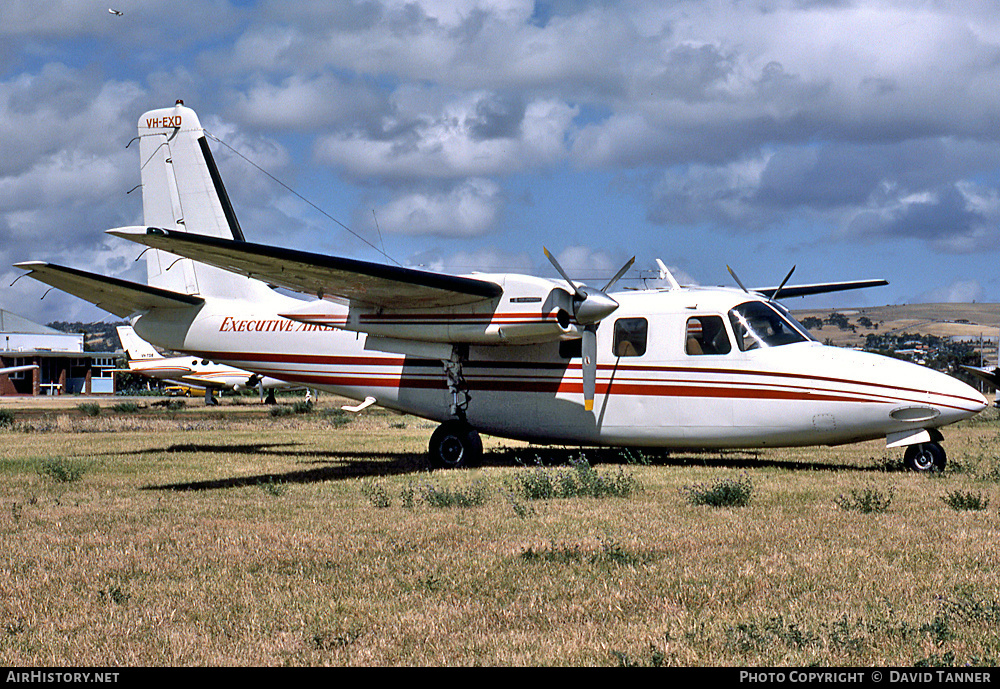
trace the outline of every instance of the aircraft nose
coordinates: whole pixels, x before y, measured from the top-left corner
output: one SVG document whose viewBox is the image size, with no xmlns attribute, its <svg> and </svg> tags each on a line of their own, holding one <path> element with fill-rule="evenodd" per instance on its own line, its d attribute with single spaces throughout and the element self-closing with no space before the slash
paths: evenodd
<svg viewBox="0 0 1000 689">
<path fill-rule="evenodd" d="M 988 406 L 988 402 L 983 394 L 964 382 L 944 373 L 935 372 L 927 387 L 931 402 L 942 410 L 942 416 L 956 421 L 962 419 L 969 418 L 981 412 Z"/>
</svg>

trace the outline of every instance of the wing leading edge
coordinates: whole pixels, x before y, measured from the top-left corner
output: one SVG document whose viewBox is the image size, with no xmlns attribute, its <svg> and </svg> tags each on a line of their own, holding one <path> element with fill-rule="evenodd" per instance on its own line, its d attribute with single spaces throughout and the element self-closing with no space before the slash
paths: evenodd
<svg viewBox="0 0 1000 689">
<path fill-rule="evenodd" d="M 865 280 L 847 281 L 798 285 L 781 286 L 779 295 L 781 299 L 842 291 L 889 285 L 888 281 L 883 279 L 869 279 Z M 768 298 L 772 298 L 779 289 L 778 287 L 767 287 L 763 288 L 751 288 L 751 291 L 761 294 Z"/>
<path fill-rule="evenodd" d="M 398 307 L 404 302 L 407 308 L 453 306 L 498 298 L 504 289 L 494 282 L 459 276 L 444 275 L 415 269 L 380 264 L 314 253 L 155 228 L 130 227 L 107 230 L 109 234 L 117 236 L 282 287 L 319 296 L 336 296 L 371 307 Z"/>
</svg>

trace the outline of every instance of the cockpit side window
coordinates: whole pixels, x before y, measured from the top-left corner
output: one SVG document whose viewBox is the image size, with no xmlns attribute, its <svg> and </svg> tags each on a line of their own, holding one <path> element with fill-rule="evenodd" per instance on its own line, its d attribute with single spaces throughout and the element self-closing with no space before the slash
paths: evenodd
<svg viewBox="0 0 1000 689">
<path fill-rule="evenodd" d="M 761 347 L 772 347 L 807 341 L 806 337 L 793 325 L 793 321 L 786 317 L 766 303 L 759 301 L 750 301 L 737 306 L 729 311 L 729 316 L 740 350 L 746 351 Z"/>
<path fill-rule="evenodd" d="M 626 318 L 615 321 L 614 340 L 614 355 L 618 357 L 641 356 L 646 352 L 648 325 L 646 318 Z"/>
<path fill-rule="evenodd" d="M 719 316 L 700 316 L 689 318 L 686 325 L 685 338 L 685 350 L 688 355 L 717 355 L 728 354 L 732 348 L 731 342 L 725 327 L 723 319 Z"/>
</svg>

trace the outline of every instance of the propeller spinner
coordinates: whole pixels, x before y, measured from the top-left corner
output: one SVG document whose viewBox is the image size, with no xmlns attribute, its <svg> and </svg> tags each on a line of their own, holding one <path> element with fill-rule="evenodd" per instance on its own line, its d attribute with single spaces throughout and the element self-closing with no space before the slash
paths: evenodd
<svg viewBox="0 0 1000 689">
<path fill-rule="evenodd" d="M 606 293 L 627 271 L 634 263 L 635 257 L 631 258 L 601 290 L 578 284 L 572 281 L 552 254 L 543 246 L 544 254 L 574 292 L 573 307 L 575 321 L 584 327 L 582 335 L 582 365 L 584 400 L 585 410 L 592 411 L 596 387 L 597 335 L 597 328 L 600 322 L 618 308 L 619 304 Z"/>
</svg>

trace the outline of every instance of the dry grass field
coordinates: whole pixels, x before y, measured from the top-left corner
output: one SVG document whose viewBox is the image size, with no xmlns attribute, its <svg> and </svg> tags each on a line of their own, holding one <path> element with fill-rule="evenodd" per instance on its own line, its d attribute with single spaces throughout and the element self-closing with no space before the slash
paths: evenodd
<svg viewBox="0 0 1000 689">
<path fill-rule="evenodd" d="M 584 451 L 590 467 L 579 463 L 579 450 L 537 448 L 489 438 L 482 469 L 427 473 L 423 452 L 433 424 L 372 409 L 346 421 L 328 396 L 311 412 L 275 416 L 259 405 L 160 407 L 112 408 L 122 400 L 101 400 L 99 413 L 65 397 L 41 407 L 17 400 L 0 402 L 0 664 L 113 666 L 276 665 L 575 665 L 752 666 L 995 665 L 1000 657 L 1000 422 L 992 408 L 976 420 L 945 430 L 950 468 L 936 478 L 898 470 L 899 455 L 877 442 L 844 447 L 648 456 L 637 453 Z M 746 506 L 710 506 L 691 499 L 719 485 L 748 487 Z M 581 478 L 616 489 L 604 494 L 560 489 Z M 562 468 L 540 468 L 535 458 Z"/>
</svg>

